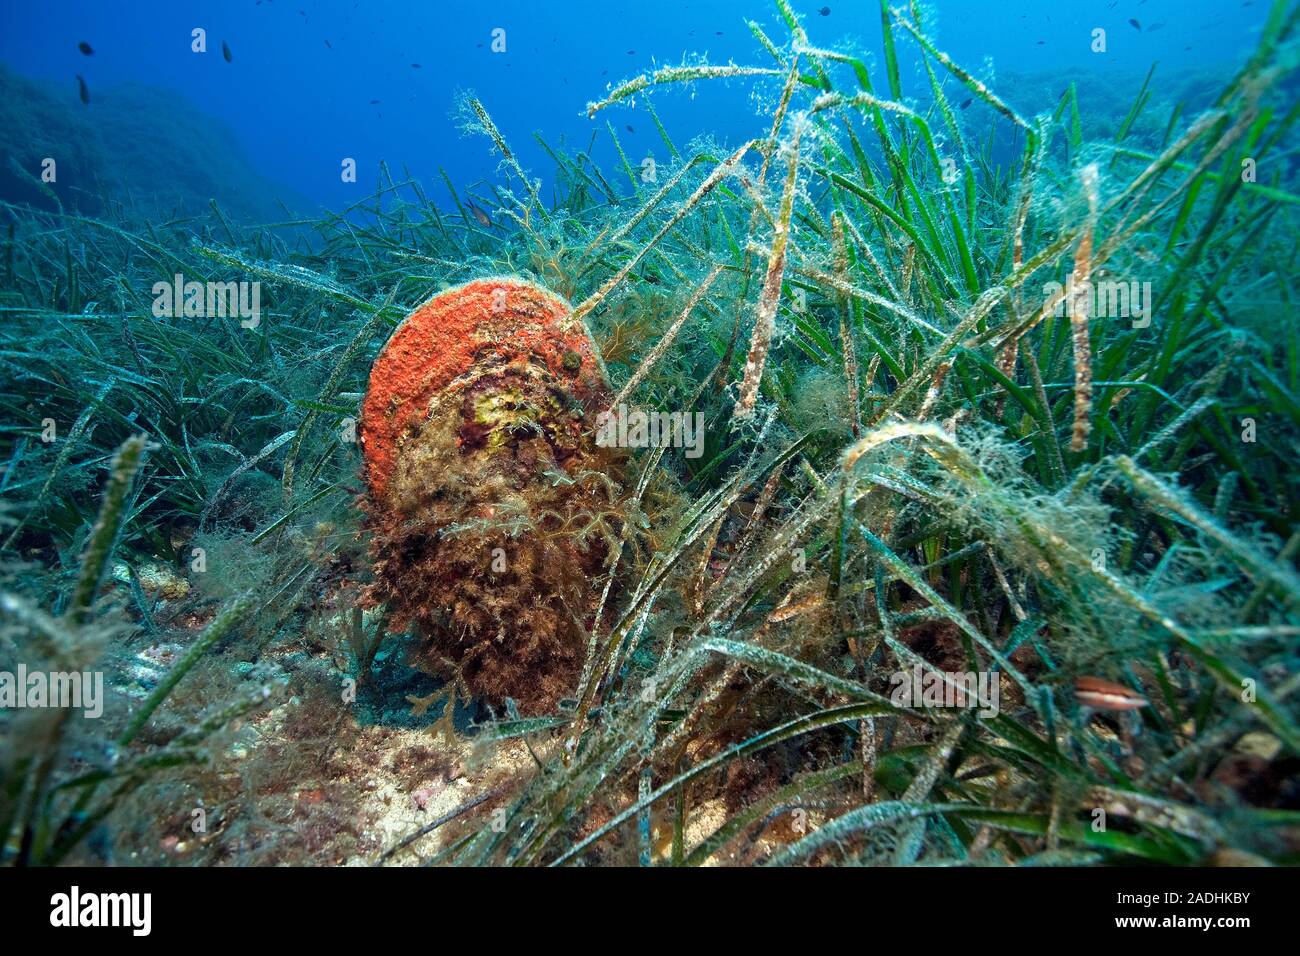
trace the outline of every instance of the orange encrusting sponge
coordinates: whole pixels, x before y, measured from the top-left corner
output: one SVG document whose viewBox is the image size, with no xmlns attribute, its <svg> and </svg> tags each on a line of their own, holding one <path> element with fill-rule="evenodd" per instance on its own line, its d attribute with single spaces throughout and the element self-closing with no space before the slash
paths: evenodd
<svg viewBox="0 0 1300 956">
<path fill-rule="evenodd" d="M 581 324 L 572 320 L 569 304 L 546 290 L 514 278 L 484 278 L 446 290 L 419 306 L 395 331 L 373 365 L 362 410 L 361 439 L 370 493 L 381 498 L 394 468 L 397 451 L 403 437 L 425 419 L 432 400 L 479 361 L 486 345 L 502 356 L 544 361 L 553 376 L 571 378 L 563 367 L 566 353 L 577 353 L 585 375 L 571 377 L 577 399 L 589 399 L 604 388 L 603 375 L 589 335 Z"/>
</svg>

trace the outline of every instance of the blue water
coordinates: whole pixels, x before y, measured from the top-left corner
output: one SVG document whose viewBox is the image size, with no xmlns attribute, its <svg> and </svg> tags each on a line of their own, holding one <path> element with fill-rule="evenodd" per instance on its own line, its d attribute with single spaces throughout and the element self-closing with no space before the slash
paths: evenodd
<svg viewBox="0 0 1300 956">
<path fill-rule="evenodd" d="M 771 65 L 745 24 L 756 19 L 779 45 L 786 39 L 775 8 L 768 0 L 691 0 L 497 2 L 281 0 L 194 3 L 172 0 L 46 0 L 40 3 L 6 3 L 0 14 L 0 60 L 22 75 L 46 82 L 78 109 L 75 74 L 84 76 L 92 95 L 89 112 L 119 84 L 130 82 L 165 88 L 186 97 L 198 114 L 223 121 L 255 168 L 280 187 L 310 203 L 338 209 L 373 191 L 380 159 L 421 179 L 440 203 L 449 199 L 437 172 L 441 166 L 458 189 L 493 180 L 496 160 L 482 137 L 464 138 L 451 114 L 457 90 L 471 90 L 480 97 L 525 167 L 546 185 L 553 165 L 533 138 L 535 130 L 552 143 L 587 148 L 608 172 L 617 162 L 605 123 L 617 130 L 630 159 L 667 154 L 645 111 L 620 107 L 587 119 L 584 106 L 621 80 L 694 53 L 712 62 Z M 1159 61 L 1159 78 L 1197 72 L 1225 77 L 1250 51 L 1269 7 L 1266 0 L 939 0 L 922 8 L 939 46 L 1026 112 L 1049 108 L 1059 91 L 1053 78 L 1084 74 L 1131 97 L 1151 63 Z M 759 110 L 770 103 L 774 84 L 745 81 L 655 92 L 654 106 L 679 147 L 701 134 L 731 144 L 767 131 Z M 813 44 L 868 55 L 878 89 L 885 89 L 879 8 L 875 0 L 795 0 Z M 928 88 L 909 39 L 900 39 L 904 96 L 925 97 Z M 357 183 L 343 183 L 339 171 L 344 157 L 357 160 Z M 1092 29 L 1107 30 L 1107 53 L 1091 53 Z M 206 29 L 207 53 L 191 52 L 191 29 Z M 166 128 L 173 118 L 160 111 L 137 121 Z M 505 53 L 492 52 L 493 30 L 505 30 Z M 82 40 L 94 47 L 93 57 L 77 51 Z M 238 180 L 220 188 L 238 194 Z"/>
</svg>

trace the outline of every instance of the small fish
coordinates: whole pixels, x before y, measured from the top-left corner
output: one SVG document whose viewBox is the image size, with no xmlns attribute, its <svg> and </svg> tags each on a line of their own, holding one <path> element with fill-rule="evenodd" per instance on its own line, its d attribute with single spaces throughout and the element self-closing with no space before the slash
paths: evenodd
<svg viewBox="0 0 1300 956">
<path fill-rule="evenodd" d="M 373 99 L 370 101 L 370 105 L 378 105 L 381 101 L 378 99 Z"/>
<path fill-rule="evenodd" d="M 83 55 L 90 56 L 94 54 L 94 51 L 90 44 L 84 41 L 78 42 L 78 49 Z"/>
<path fill-rule="evenodd" d="M 1131 26 L 1140 32 L 1142 28 L 1140 22 L 1135 19 L 1131 18 L 1127 21 Z"/>
<path fill-rule="evenodd" d="M 418 69 L 422 69 L 422 68 L 421 64 L 417 63 L 411 63 L 411 68 Z"/>
<path fill-rule="evenodd" d="M 1148 701 L 1128 687 L 1095 677 L 1079 677 L 1075 684 L 1075 696 L 1080 703 L 1094 710 L 1121 711 L 1135 710 L 1148 706 Z"/>
<path fill-rule="evenodd" d="M 222 53 L 224 60 L 228 63 L 232 62 L 232 54 L 227 42 L 223 40 L 222 43 Z"/>
<path fill-rule="evenodd" d="M 959 109 L 964 110 L 968 108 L 973 102 L 973 98 L 968 98 L 959 105 Z"/>
<path fill-rule="evenodd" d="M 630 133 L 635 133 L 635 131 L 633 127 L 629 124 L 627 125 L 626 126 L 626 130 Z"/>
<path fill-rule="evenodd" d="M 468 207 L 478 223 L 485 228 L 491 228 L 492 223 L 487 213 L 471 201 L 466 200 Z"/>
<path fill-rule="evenodd" d="M 332 49 L 332 45 L 328 39 L 324 39 L 324 43 L 327 48 Z"/>
<path fill-rule="evenodd" d="M 825 597 L 821 594 L 815 594 L 795 601 L 788 598 L 770 614 L 767 620 L 771 623 L 780 623 L 805 614 L 818 610 L 825 605 Z"/>
<path fill-rule="evenodd" d="M 828 6 L 824 6 L 817 11 L 823 17 L 831 15 L 831 8 Z"/>
<path fill-rule="evenodd" d="M 1037 45 L 1045 45 L 1046 40 L 1039 40 L 1037 41 Z"/>
<path fill-rule="evenodd" d="M 1165 21 L 1161 21 L 1149 25 L 1146 30 L 1146 32 L 1154 32 L 1160 29 L 1165 25 Z"/>
<path fill-rule="evenodd" d="M 631 49 L 627 51 L 626 50 L 626 55 L 635 55 L 636 51 Z"/>
<path fill-rule="evenodd" d="M 82 103 L 87 104 L 91 101 L 87 83 L 79 73 L 76 77 L 78 83 L 79 97 Z"/>
</svg>

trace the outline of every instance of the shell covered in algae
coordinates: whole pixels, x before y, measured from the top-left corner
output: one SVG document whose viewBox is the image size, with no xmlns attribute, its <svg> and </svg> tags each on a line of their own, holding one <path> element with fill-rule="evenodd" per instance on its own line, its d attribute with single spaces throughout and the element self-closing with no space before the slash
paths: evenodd
<svg viewBox="0 0 1300 956">
<path fill-rule="evenodd" d="M 618 528 L 619 453 L 595 444 L 595 417 L 611 400 L 604 368 L 588 332 L 561 297 L 517 278 L 486 278 L 442 292 L 415 310 L 397 329 L 373 365 L 362 413 L 361 436 L 368 488 L 366 506 L 374 579 L 367 598 L 389 607 L 391 631 L 416 626 L 420 637 L 415 663 L 431 673 L 461 679 L 470 691 L 493 702 L 511 698 L 524 710 L 539 713 L 574 692 L 584 658 L 599 579 Z"/>
</svg>

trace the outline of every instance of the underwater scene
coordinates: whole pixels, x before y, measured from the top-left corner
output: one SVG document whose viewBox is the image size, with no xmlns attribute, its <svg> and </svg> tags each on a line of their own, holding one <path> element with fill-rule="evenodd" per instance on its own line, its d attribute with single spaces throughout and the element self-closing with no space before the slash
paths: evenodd
<svg viewBox="0 0 1300 956">
<path fill-rule="evenodd" d="M 1262 867 L 1300 863 L 1300 1 L 1285 0 L 556 0 L 545 2 L 49 0 L 0 10 L 0 864 L 7 868 L 451 867 L 867 867 L 940 869 Z M 38 919 L 77 927 L 108 918 L 75 887 Z"/>
</svg>

